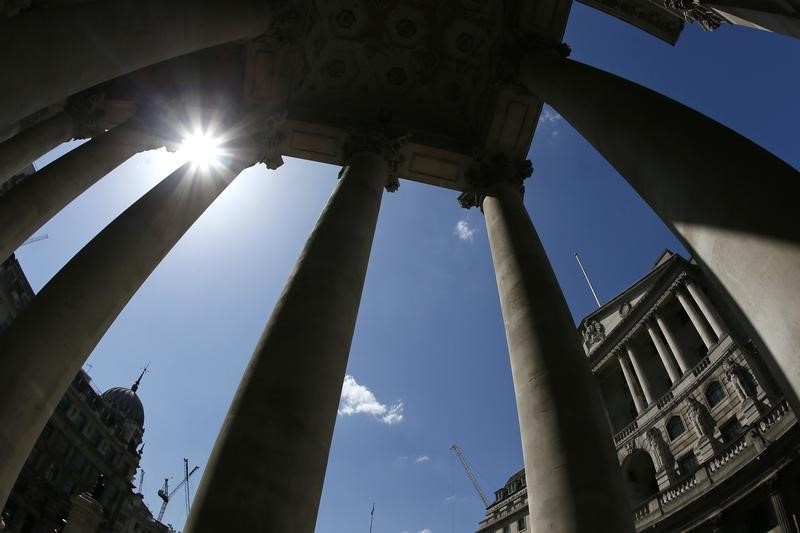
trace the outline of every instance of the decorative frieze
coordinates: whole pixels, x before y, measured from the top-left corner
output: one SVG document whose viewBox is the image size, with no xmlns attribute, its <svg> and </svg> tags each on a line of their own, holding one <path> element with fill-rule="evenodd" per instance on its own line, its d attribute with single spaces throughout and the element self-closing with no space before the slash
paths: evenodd
<svg viewBox="0 0 800 533">
<path fill-rule="evenodd" d="M 88 91 L 70 97 L 65 105 L 64 112 L 68 114 L 73 122 L 73 130 L 72 135 L 74 139 L 84 139 L 91 138 L 103 132 L 104 128 L 102 122 L 105 112 L 105 96 L 103 92 L 99 91 Z"/>
<path fill-rule="evenodd" d="M 286 129 L 285 125 L 288 112 L 282 111 L 271 116 L 261 125 L 253 136 L 258 148 L 257 162 L 262 163 L 270 170 L 274 170 L 282 166 L 284 162 L 282 156 L 283 150 L 287 137 Z"/>
<path fill-rule="evenodd" d="M 696 0 L 664 0 L 664 5 L 669 9 L 679 12 L 687 22 L 696 22 L 702 26 L 706 31 L 712 31 L 717 29 L 725 20 L 716 12 L 712 9 L 703 5 Z"/>
</svg>

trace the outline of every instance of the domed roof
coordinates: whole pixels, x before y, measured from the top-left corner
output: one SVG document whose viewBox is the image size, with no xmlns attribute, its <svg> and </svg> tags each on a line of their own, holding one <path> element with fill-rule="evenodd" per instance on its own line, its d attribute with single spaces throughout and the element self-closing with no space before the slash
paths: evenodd
<svg viewBox="0 0 800 533">
<path fill-rule="evenodd" d="M 116 409 L 129 418 L 137 422 L 140 426 L 144 426 L 144 408 L 138 396 L 134 390 L 124 387 L 114 387 L 106 391 L 102 394 L 102 398 Z"/>
<path fill-rule="evenodd" d="M 107 390 L 101 396 L 104 400 L 127 417 L 138 423 L 140 427 L 144 427 L 144 409 L 140 399 L 136 393 L 140 384 L 142 378 L 147 370 L 146 366 L 131 388 L 119 387 L 115 387 Z"/>
</svg>

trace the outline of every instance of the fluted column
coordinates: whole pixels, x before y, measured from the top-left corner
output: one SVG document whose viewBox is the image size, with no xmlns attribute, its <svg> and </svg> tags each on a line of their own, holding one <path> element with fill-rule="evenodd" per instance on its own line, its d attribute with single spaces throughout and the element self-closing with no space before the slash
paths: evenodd
<svg viewBox="0 0 800 533">
<path fill-rule="evenodd" d="M 72 138 L 73 132 L 73 119 L 67 112 L 60 112 L 54 116 L 24 130 L 0 144 L 0 186 L 37 159 L 56 147 Z"/>
<path fill-rule="evenodd" d="M 780 490 L 780 486 L 776 478 L 772 478 L 767 483 L 771 506 L 781 529 L 781 533 L 794 533 L 795 529 L 788 513 Z"/>
<path fill-rule="evenodd" d="M 656 319 L 657 324 L 667 342 L 667 343 L 679 366 L 682 374 L 685 374 L 691 367 L 686 359 L 686 358 L 680 345 L 669 327 L 663 317 L 657 314 Z"/>
<path fill-rule="evenodd" d="M 796 409 L 800 411 L 800 306 L 796 305 L 800 292 L 800 226 L 797 222 L 796 198 L 800 197 L 800 172 L 751 141 L 715 121 L 660 94 L 619 77 L 539 49 L 521 58 L 519 74 L 523 84 L 557 111 L 609 161 L 670 228 L 674 229 L 713 283 L 718 283 L 724 298 L 753 325 L 756 343 L 768 348 L 761 353 Z"/>
<path fill-rule="evenodd" d="M 626 344 L 626 349 L 637 378 L 640 384 L 645 397 L 645 399 L 648 405 L 653 402 L 654 396 L 648 379 L 640 363 L 636 354 L 631 347 L 630 344 Z"/>
<path fill-rule="evenodd" d="M 548 259 L 523 203 L 520 184 L 514 175 L 487 175 L 493 182 L 482 202 L 507 339 L 519 419 L 528 495 L 531 531 L 590 532 L 633 532 L 632 519 L 609 429 L 604 416 L 602 398 L 574 329 L 572 319 Z M 484 172 L 504 172 L 504 165 L 483 167 Z M 469 205 L 462 194 L 462 205 Z"/>
<path fill-rule="evenodd" d="M 711 303 L 708 299 L 703 291 L 697 287 L 691 279 L 687 279 L 685 283 L 687 289 L 703 315 L 710 325 L 717 339 L 721 339 L 725 336 L 726 332 L 724 325 L 721 318 L 716 311 Z"/>
<path fill-rule="evenodd" d="M 655 346 L 663 365 L 669 376 L 671 383 L 674 384 L 678 381 L 681 375 L 675 365 L 667 348 L 655 329 L 655 325 L 651 319 L 646 322 L 646 328 L 651 339 Z"/>
<path fill-rule="evenodd" d="M 185 531 L 189 533 L 215 533 L 228 530 L 234 516 L 237 530 L 248 531 L 313 533 L 324 479 L 335 420 L 384 186 L 390 178 L 390 165 L 386 155 L 367 148 L 361 137 L 353 143 L 353 152 L 336 188 L 306 244 L 255 349 L 221 429 L 200 484 Z"/>
<path fill-rule="evenodd" d="M 258 36 L 268 29 L 270 8 L 273 3 L 256 0 L 171 0 L 167 2 L 159 0 L 96 0 L 83 2 L 52 5 L 45 9 L 33 9 L 0 21 L 0 67 L 8 74 L 0 85 L 0 129 L 38 110 L 90 87 L 155 63 L 220 44 Z"/>
<path fill-rule="evenodd" d="M 0 428 L 14 429 L 0 432 L 0 506 L 4 504 L 26 458 L 53 410 L 86 359 L 126 304 L 173 246 L 213 201 L 242 170 L 254 163 L 257 153 L 252 143 L 242 139 L 221 167 L 193 168 L 191 163 L 185 164 L 157 185 L 114 220 L 61 269 L 45 286 L 15 321 L 0 336 Z"/>
<path fill-rule="evenodd" d="M 133 119 L 87 142 L 54 161 L 0 196 L 0 261 L 5 260 L 28 238 L 51 218 L 99 180 L 136 153 L 157 147 L 160 142 L 144 128 L 140 121 Z"/>
<path fill-rule="evenodd" d="M 637 413 L 637 415 L 642 413 L 646 408 L 646 407 L 636 388 L 636 379 L 626 355 L 620 352 L 618 359 L 621 368 L 630 394 L 634 402 Z"/>
<path fill-rule="evenodd" d="M 676 291 L 676 295 L 682 307 L 689 317 L 694 327 L 700 336 L 706 348 L 710 349 L 716 342 L 713 334 L 708 327 L 703 318 L 698 312 L 685 293 L 683 288 L 678 288 Z"/>
</svg>

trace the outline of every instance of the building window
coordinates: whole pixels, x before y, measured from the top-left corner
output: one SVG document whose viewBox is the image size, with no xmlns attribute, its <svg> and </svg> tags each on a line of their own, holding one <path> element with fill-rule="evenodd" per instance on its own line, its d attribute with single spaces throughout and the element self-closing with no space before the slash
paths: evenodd
<svg viewBox="0 0 800 533">
<path fill-rule="evenodd" d="M 55 465 L 51 463 L 48 467 L 46 471 L 44 476 L 46 480 L 50 482 L 54 482 L 58 475 L 58 469 Z"/>
<path fill-rule="evenodd" d="M 72 494 L 75 488 L 75 483 L 71 480 L 67 480 L 64 484 L 62 488 L 62 490 L 63 494 L 68 496 Z"/>
<path fill-rule="evenodd" d="M 57 406 L 58 409 L 62 411 L 67 411 L 71 405 L 71 401 L 65 396 L 63 396 L 59 402 Z"/>
<path fill-rule="evenodd" d="M 61 435 L 57 445 L 54 447 L 57 454 L 61 456 L 66 456 L 72 447 L 71 442 L 63 435 Z"/>
<path fill-rule="evenodd" d="M 676 415 L 669 419 L 666 425 L 667 432 L 670 440 L 674 440 L 683 433 L 685 432 L 685 427 L 683 423 L 681 418 L 677 415 Z"/>
<path fill-rule="evenodd" d="M 679 475 L 685 476 L 695 471 L 700 466 L 694 453 L 690 452 L 677 460 L 678 465 Z"/>
<path fill-rule="evenodd" d="M 518 531 L 522 531 L 526 530 L 526 521 L 525 517 L 523 517 L 517 520 L 517 529 Z"/>
<path fill-rule="evenodd" d="M 82 413 L 78 412 L 73 419 L 73 422 L 78 431 L 80 431 L 86 426 L 86 422 L 87 422 L 86 418 Z"/>
<path fill-rule="evenodd" d="M 726 395 L 724 389 L 721 384 L 717 381 L 712 381 L 707 387 L 705 391 L 705 396 L 708 403 L 712 408 L 720 403 L 724 399 Z"/>
<path fill-rule="evenodd" d="M 719 427 L 723 442 L 727 444 L 732 442 L 738 438 L 742 433 L 743 429 L 737 418 L 734 416 Z"/>
<path fill-rule="evenodd" d="M 72 463 L 72 470 L 79 473 L 83 471 L 87 463 L 86 457 L 82 454 L 78 453 Z"/>
</svg>

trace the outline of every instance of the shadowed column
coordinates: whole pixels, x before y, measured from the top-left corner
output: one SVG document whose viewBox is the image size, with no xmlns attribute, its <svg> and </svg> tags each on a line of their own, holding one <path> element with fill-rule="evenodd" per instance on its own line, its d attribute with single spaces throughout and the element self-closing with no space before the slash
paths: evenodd
<svg viewBox="0 0 800 533">
<path fill-rule="evenodd" d="M 625 353 L 620 352 L 618 358 L 629 392 L 633 400 L 637 413 L 637 415 L 642 413 L 646 409 L 646 405 L 638 393 L 635 384 L 635 376 Z"/>
<path fill-rule="evenodd" d="M 0 261 L 5 260 L 29 237 L 51 218 L 99 180 L 135 154 L 145 150 L 156 148 L 158 143 L 155 137 L 143 129 L 143 125 L 138 120 L 132 119 L 127 122 L 83 144 L 49 164 L 0 196 Z"/>
<path fill-rule="evenodd" d="M 184 531 L 188 533 L 216 533 L 230 529 L 232 516 L 239 531 L 314 533 L 315 525 L 335 420 L 384 186 L 391 171 L 385 157 L 368 151 L 355 151 L 299 258 L 269 320 L 242 379 L 215 444 Z"/>
<path fill-rule="evenodd" d="M 190 0 L 116 0 L 112 1 L 96 0 L 92 1 L 49 6 L 45 9 L 33 9 L 0 21 L 0 68 L 9 74 L 0 85 L 0 128 L 73 94 L 111 79 L 167 59 L 235 40 L 255 37 L 268 30 L 268 15 L 272 2 L 259 0 L 205 0 L 201 2 Z"/>
<path fill-rule="evenodd" d="M 520 428 L 527 484 L 531 531 L 624 533 L 633 531 L 632 519 L 599 390 L 593 377 L 562 293 L 538 236 L 524 206 L 520 185 L 495 174 L 496 184 L 491 186 L 482 202 L 497 281 L 511 364 Z"/>
<path fill-rule="evenodd" d="M 603 71 L 544 52 L 532 52 L 521 62 L 520 77 L 525 86 L 554 108 L 607 159 L 692 251 L 699 263 L 748 320 L 770 352 L 765 358 L 797 410 L 800 385 L 800 308 L 800 225 L 797 221 L 796 199 L 800 196 L 800 172 L 751 141 L 706 116 L 649 89 Z"/>
<path fill-rule="evenodd" d="M 153 188 L 113 221 L 60 270 L 0 337 L 0 428 L 6 428 L 0 435 L 0 508 L 4 503 L 33 445 L 59 400 L 86 359 L 133 295 L 180 238 L 241 170 L 253 164 L 257 156 L 255 147 L 243 141 L 222 166 L 193 170 L 191 163 L 185 164 Z"/>
<path fill-rule="evenodd" d="M 30 127 L 10 138 L 4 142 L 0 143 L 0 186 L 37 159 L 61 144 L 73 138 L 73 120 L 70 115 L 65 112 L 60 112 L 54 116 Z"/>
</svg>

